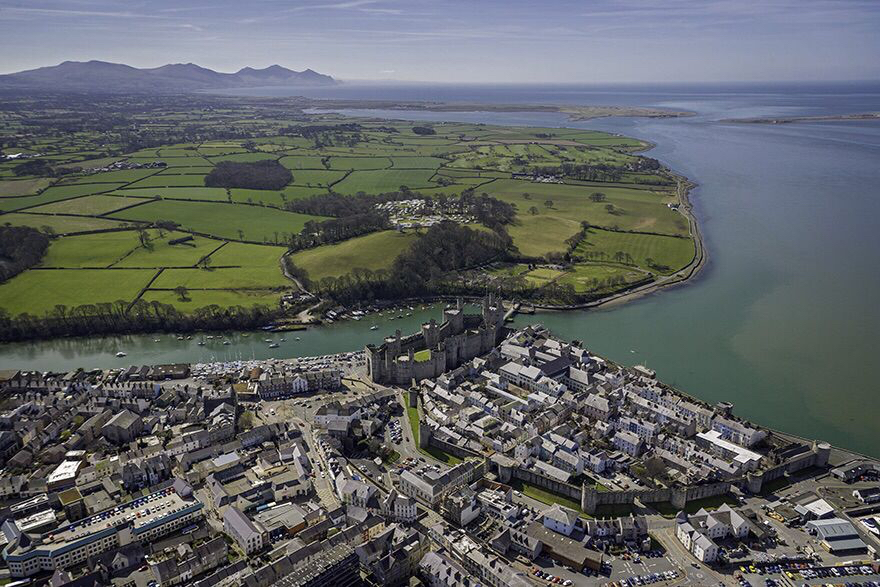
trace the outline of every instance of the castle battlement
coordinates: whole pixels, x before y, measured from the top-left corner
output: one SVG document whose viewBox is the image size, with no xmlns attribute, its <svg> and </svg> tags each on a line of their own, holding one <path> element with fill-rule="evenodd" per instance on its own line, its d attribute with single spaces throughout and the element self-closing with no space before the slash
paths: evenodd
<svg viewBox="0 0 880 587">
<path fill-rule="evenodd" d="M 394 336 L 386 337 L 381 345 L 369 345 L 365 346 L 368 374 L 373 382 L 407 385 L 414 380 L 436 377 L 447 371 L 454 369 L 470 359 L 490 352 L 499 342 L 502 334 L 504 310 L 500 300 L 496 301 L 491 294 L 482 300 L 480 314 L 467 314 L 462 307 L 460 299 L 454 307 L 444 308 L 443 315 L 444 321 L 439 324 L 433 319 L 423 324 L 418 332 L 403 337 L 398 329 Z M 417 361 L 415 355 L 425 350 L 430 351 L 430 357 Z"/>
</svg>

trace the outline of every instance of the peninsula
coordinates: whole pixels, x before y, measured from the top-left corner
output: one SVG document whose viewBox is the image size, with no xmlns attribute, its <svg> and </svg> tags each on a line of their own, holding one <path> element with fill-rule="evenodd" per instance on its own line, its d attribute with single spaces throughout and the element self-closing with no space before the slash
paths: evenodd
<svg viewBox="0 0 880 587">
<path fill-rule="evenodd" d="M 795 438 L 736 417 L 732 403 L 706 404 L 665 384 L 648 367 L 618 365 L 537 325 L 511 331 L 503 325 L 503 307 L 489 296 L 475 313 L 456 302 L 413 334 L 394 333 L 360 351 L 300 359 L 149 365 L 60 373 L 5 370 L 0 375 L 4 404 L 0 417 L 3 542 L 1 564 L 15 581 L 90 584 L 183 584 L 206 587 L 223 582 L 249 586 L 407 585 L 412 579 L 450 587 L 476 583 L 517 587 L 552 585 L 600 587 L 617 584 L 777 585 L 843 576 L 870 586 L 880 575 L 870 554 L 880 547 L 877 513 L 880 462 L 815 440 Z"/>
<path fill-rule="evenodd" d="M 725 123 L 773 124 L 783 124 L 801 122 L 847 121 L 876 120 L 880 120 L 880 112 L 870 112 L 866 113 L 847 114 L 831 115 L 809 116 L 773 117 L 742 118 L 724 119 L 719 122 Z"/>
<path fill-rule="evenodd" d="M 475 297 L 494 290 L 518 308 L 583 308 L 626 299 L 689 279 L 706 258 L 688 197 L 690 183 L 646 154 L 649 142 L 610 133 L 566 128 L 510 127 L 455 123 L 420 123 L 313 113 L 304 99 L 258 99 L 200 94 L 183 96 L 9 97 L 8 138 L 0 162 L 0 247 L 7 261 L 0 276 L 0 341 L 59 336 L 164 331 L 182 335 L 201 330 L 250 329 L 271 325 L 285 330 L 356 315 L 352 312 L 397 301 L 455 296 Z M 632 109 L 569 110 L 577 116 L 636 114 Z M 38 129 L 27 122 L 32 116 L 44 121 Z M 464 107 L 427 103 L 424 108 Z"/>
<path fill-rule="evenodd" d="M 583 106 L 535 104 L 496 104 L 476 102 L 446 102 L 424 101 L 314 99 L 307 98 L 295 98 L 303 108 L 313 108 L 325 110 L 357 110 L 361 109 L 424 112 L 556 112 L 567 114 L 572 121 L 585 120 L 607 117 L 631 117 L 664 118 L 693 116 L 694 112 L 668 109 L 627 106 Z"/>
</svg>

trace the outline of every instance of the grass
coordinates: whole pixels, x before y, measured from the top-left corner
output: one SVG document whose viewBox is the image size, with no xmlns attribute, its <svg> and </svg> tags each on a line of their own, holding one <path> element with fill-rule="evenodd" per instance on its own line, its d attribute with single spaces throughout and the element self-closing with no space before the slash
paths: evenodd
<svg viewBox="0 0 880 587">
<path fill-rule="evenodd" d="M 182 312 L 190 312 L 196 309 L 212 305 L 217 305 L 221 307 L 231 307 L 238 306 L 249 307 L 261 305 L 274 308 L 278 305 L 279 293 L 265 290 L 190 290 L 183 301 L 173 290 L 159 290 L 151 289 L 143 293 L 142 299 L 149 302 L 154 301 L 173 306 Z"/>
<path fill-rule="evenodd" d="M 111 229 L 124 226 L 125 222 L 100 218 L 65 216 L 51 216 L 26 213 L 9 213 L 0 215 L 0 224 L 9 224 L 17 226 L 28 226 L 39 229 L 47 227 L 59 234 L 74 233 L 90 231 Z"/>
<path fill-rule="evenodd" d="M 40 266 L 50 268 L 107 267 L 119 260 L 140 245 L 137 233 L 133 231 L 112 232 L 63 237 L 52 242 Z"/>
<path fill-rule="evenodd" d="M 5 211 L 19 210 L 70 198 L 98 193 L 108 192 L 124 185 L 107 183 L 105 184 L 70 185 L 60 186 L 51 186 L 38 195 L 12 198 L 0 198 L 0 210 Z"/>
<path fill-rule="evenodd" d="M 684 267 L 693 260 L 695 253 L 695 245 L 692 239 L 646 234 L 623 233 L 590 228 L 586 237 L 575 250 L 575 254 L 587 259 L 613 260 L 619 251 L 629 256 L 627 263 L 632 263 L 643 269 L 659 273 L 669 274 Z"/>
<path fill-rule="evenodd" d="M 293 254 L 292 259 L 296 266 L 306 271 L 311 282 L 317 282 L 326 277 L 338 277 L 349 273 L 356 268 L 375 270 L 389 268 L 398 255 L 409 248 L 418 237 L 418 233 L 414 232 L 399 233 L 395 231 L 383 231 L 337 243 L 318 247 Z"/>
<path fill-rule="evenodd" d="M 162 173 L 163 174 L 153 175 L 132 183 L 130 187 L 135 188 L 158 187 L 177 187 L 181 186 L 194 187 L 204 186 L 204 175 L 198 174 L 182 174 L 174 175 Z"/>
<path fill-rule="evenodd" d="M 431 352 L 428 348 L 414 353 L 414 361 L 419 362 L 424 362 L 430 360 L 431 356 Z"/>
<path fill-rule="evenodd" d="M 665 205 L 675 198 L 668 193 L 643 189 L 603 187 L 599 190 L 586 186 L 535 183 L 522 180 L 500 179 L 482 186 L 478 189 L 518 207 L 517 223 L 508 230 L 522 254 L 536 257 L 552 252 L 561 252 L 567 249 L 565 240 L 579 231 L 581 221 L 587 221 L 594 226 L 663 234 L 688 236 L 688 225 L 685 217 Z M 606 195 L 606 202 L 592 202 L 589 196 L 594 191 L 600 191 Z M 528 212 L 533 206 L 539 210 L 535 215 Z M 553 201 L 552 208 L 545 205 L 547 200 Z"/>
<path fill-rule="evenodd" d="M 346 175 L 347 171 L 339 170 L 300 170 L 294 172 L 292 184 L 297 186 L 316 187 L 326 187 L 339 181 Z"/>
<path fill-rule="evenodd" d="M 694 514 L 704 508 L 709 511 L 718 509 L 722 505 L 727 504 L 731 506 L 739 506 L 737 500 L 730 494 L 716 496 L 690 501 L 685 506 L 684 511 L 689 514 Z M 647 504 L 665 518 L 673 518 L 678 513 L 679 509 L 675 507 L 669 502 Z"/>
<path fill-rule="evenodd" d="M 450 466 L 454 466 L 463 462 L 464 460 L 450 453 L 448 453 L 434 446 L 429 446 L 425 449 L 419 449 L 419 452 Z"/>
<path fill-rule="evenodd" d="M 378 170 L 390 168 L 392 164 L 391 160 L 386 157 L 334 157 L 329 158 L 330 169 L 345 170 Z"/>
<path fill-rule="evenodd" d="M 297 155 L 295 156 L 286 156 L 279 159 L 279 163 L 293 171 L 305 169 L 320 170 L 325 168 L 322 162 L 322 156 L 306 155 L 301 156 Z"/>
<path fill-rule="evenodd" d="M 533 285 L 542 286 L 547 284 L 566 274 L 565 272 L 557 269 L 543 268 L 539 267 L 525 273 L 524 276 L 527 281 Z"/>
<path fill-rule="evenodd" d="M 560 495 L 543 488 L 528 483 L 519 479 L 512 479 L 511 486 L 516 490 L 531 498 L 546 504 L 551 505 L 558 504 L 574 510 L 584 515 L 580 507 L 580 503 L 568 497 Z"/>
<path fill-rule="evenodd" d="M 411 129 L 421 123 L 359 120 L 363 141 L 348 145 L 315 147 L 314 139 L 277 134 L 277 130 L 296 123 L 281 119 L 251 117 L 244 111 L 231 106 L 216 109 L 217 125 L 256 128 L 256 153 L 235 139 L 165 145 L 111 158 L 99 158 L 104 152 L 120 150 L 120 141 L 97 133 L 24 138 L 9 147 L 28 153 L 50 153 L 41 157 L 56 166 L 102 166 L 117 159 L 146 163 L 162 160 L 168 165 L 160 169 L 136 169 L 64 176 L 58 184 L 53 178 L 14 179 L 14 162 L 0 162 L 0 212 L 7 212 L 0 222 L 50 228 L 61 235 L 165 220 L 179 223 L 180 230 L 199 234 L 191 245 L 170 245 L 155 232 L 152 250 L 138 246 L 134 231 L 84 238 L 61 237 L 52 243 L 45 266 L 164 269 L 145 299 L 163 299 L 185 310 L 208 303 L 231 304 L 276 303 L 274 289 L 293 288 L 278 266 L 282 243 L 316 217 L 284 211 L 285 202 L 335 192 L 343 194 L 391 192 L 404 185 L 425 195 L 457 194 L 471 187 L 517 206 L 517 221 L 507 229 L 522 257 L 532 259 L 568 250 L 567 239 L 579 231 L 584 220 L 593 227 L 575 252 L 585 261 L 568 271 L 518 266 L 507 270 L 540 287 L 556 281 L 573 285 L 580 294 L 612 292 L 652 274 L 670 274 L 693 259 L 694 248 L 686 218 L 666 205 L 679 202 L 665 175 L 628 171 L 635 149 L 648 146 L 641 141 L 594 131 L 558 128 L 499 127 L 461 123 L 432 123 L 437 135 L 416 136 Z M 386 270 L 419 236 L 386 231 L 296 253 L 292 258 L 313 281 L 350 274 L 358 269 Z M 218 161 L 256 161 L 271 158 L 292 170 L 294 179 L 280 191 L 210 188 L 203 186 L 203 177 Z M 556 166 L 564 162 L 614 165 L 622 171 L 618 182 L 566 180 L 566 184 L 548 184 L 510 178 L 510 173 L 540 165 Z M 151 117 L 149 128 L 161 133 L 164 127 L 195 124 L 190 112 L 170 111 Z M 191 300 L 177 300 L 168 290 L 182 284 L 193 290 Z M 210 253 L 211 272 L 192 267 Z M 596 190 L 605 194 L 605 201 L 595 203 L 589 196 Z M 18 137 L 23 127 L 14 122 L 10 136 Z M 455 184 L 442 187 L 436 180 L 442 176 Z"/>
<path fill-rule="evenodd" d="M 33 179 L 15 180 L 6 180 L 0 181 L 0 197 L 19 196 L 23 196 L 35 194 L 51 185 L 52 180 L 48 178 L 31 178 Z"/>
<path fill-rule="evenodd" d="M 185 187 L 136 187 L 140 184 L 134 184 L 131 186 L 113 193 L 115 195 L 140 197 L 145 198 L 157 198 L 171 199 L 194 200 L 228 201 L 228 196 L 224 188 L 212 187 L 204 187 L 201 183 L 199 186 Z"/>
<path fill-rule="evenodd" d="M 156 289 L 166 288 L 171 289 L 181 285 L 191 289 L 256 289 L 261 288 L 265 289 L 289 287 L 294 287 L 294 283 L 286 279 L 281 272 L 280 268 L 276 266 L 251 266 L 239 268 L 197 269 L 193 268 L 179 269 L 166 269 L 151 286 Z"/>
<path fill-rule="evenodd" d="M 223 238 L 270 242 L 276 238 L 281 239 L 284 235 L 299 233 L 309 219 L 324 220 L 321 217 L 285 212 L 270 208 L 226 203 L 211 203 L 162 200 L 153 202 L 114 214 L 114 218 L 125 220 L 143 221 L 174 220 L 187 230 Z"/>
<path fill-rule="evenodd" d="M 576 265 L 557 281 L 562 284 L 571 284 L 577 293 L 596 292 L 608 291 L 620 288 L 620 284 L 630 284 L 645 278 L 647 274 L 636 269 L 606 264 L 581 263 Z M 616 285 L 612 285 L 611 279 L 623 279 Z"/>
<path fill-rule="evenodd" d="M 419 408 L 410 406 L 408 402 L 406 406 L 408 420 L 409 420 L 413 438 L 416 445 L 419 443 L 419 423 L 420 417 Z M 408 392 L 407 396 L 412 393 L 413 392 Z"/>
<path fill-rule="evenodd" d="M 405 184 L 408 188 L 433 187 L 429 180 L 434 175 L 434 171 L 430 169 L 416 169 L 410 170 L 388 169 L 375 171 L 355 171 L 343 180 L 333 186 L 334 191 L 344 194 L 354 194 L 360 191 L 373 194 L 395 191 Z M 297 177 L 295 173 L 295 183 L 300 183 Z"/>
<path fill-rule="evenodd" d="M 175 232 L 165 233 L 162 237 L 157 230 L 148 231 L 152 240 L 149 247 L 138 246 L 122 259 L 112 266 L 117 267 L 134 267 L 151 268 L 185 266 L 194 266 L 200 260 L 222 245 L 222 241 L 195 236 L 191 241 L 172 245 L 170 241 L 186 236 L 185 233 Z"/>
<path fill-rule="evenodd" d="M 142 203 L 146 200 L 139 198 L 128 198 L 101 194 L 93 195 L 55 202 L 30 209 L 28 212 L 48 214 L 65 214 L 91 216 L 97 216 L 109 213 L 131 205 Z"/>
<path fill-rule="evenodd" d="M 114 182 L 134 182 L 159 172 L 159 169 L 150 168 L 145 169 L 117 170 L 97 173 L 71 178 L 64 181 L 65 184 L 84 184 Z"/>
<path fill-rule="evenodd" d="M 135 270 L 131 269 L 117 270 L 61 269 L 63 270 L 29 270 L 0 285 L 0 306 L 12 316 L 25 312 L 38 316 L 42 316 L 59 305 L 64 305 L 69 308 L 86 304 L 110 303 L 120 300 L 130 303 L 142 288 L 149 282 L 156 272 L 151 270 Z"/>
</svg>

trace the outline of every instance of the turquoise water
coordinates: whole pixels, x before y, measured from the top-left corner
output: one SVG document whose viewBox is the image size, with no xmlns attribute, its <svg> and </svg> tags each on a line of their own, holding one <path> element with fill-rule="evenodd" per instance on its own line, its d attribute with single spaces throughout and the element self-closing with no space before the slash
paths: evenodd
<svg viewBox="0 0 880 587">
<path fill-rule="evenodd" d="M 516 322 L 541 321 L 562 336 L 581 339 L 588 347 L 621 363 L 647 363 L 667 382 L 708 401 L 730 400 L 740 415 L 769 426 L 873 454 L 880 454 L 880 386 L 874 376 L 877 334 L 880 329 L 880 230 L 880 122 L 833 122 L 780 125 L 736 125 L 716 122 L 731 117 L 810 115 L 880 110 L 878 86 L 659 88 L 661 89 L 461 89 L 439 88 L 433 95 L 470 101 L 629 104 L 694 110 L 699 116 L 683 119 L 611 119 L 569 123 L 561 115 L 521 113 L 373 113 L 401 118 L 596 128 L 652 140 L 657 146 L 650 154 L 700 184 L 692 194 L 711 260 L 696 280 L 624 305 L 596 311 L 519 317 Z M 375 317 L 287 335 L 279 349 L 268 349 L 262 333 L 233 336 L 228 347 L 215 342 L 205 347 L 164 335 L 157 344 L 152 336 L 53 341 L 0 346 L 0 367 L 55 369 L 173 361 L 321 354 L 357 349 L 396 328 L 412 332 L 423 319 L 439 316 L 439 307 L 390 323 Z M 349 86 L 340 97 L 413 98 L 432 91 L 422 88 L 375 89 L 362 96 Z M 125 360 L 113 357 L 117 349 L 129 353 Z M 376 320 L 381 330 L 368 330 Z"/>
</svg>

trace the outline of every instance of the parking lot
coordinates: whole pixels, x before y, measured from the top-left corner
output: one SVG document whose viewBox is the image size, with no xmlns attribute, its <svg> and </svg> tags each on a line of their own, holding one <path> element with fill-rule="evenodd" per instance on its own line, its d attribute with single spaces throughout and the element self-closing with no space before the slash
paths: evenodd
<svg viewBox="0 0 880 587">
<path fill-rule="evenodd" d="M 745 572 L 740 572 L 739 583 L 741 587 L 789 587 L 793 585 L 798 586 L 840 585 L 848 587 L 880 587 L 880 574 L 874 573 L 873 568 L 867 565 L 849 565 L 836 567 L 820 567 L 796 569 L 784 569 L 778 566 L 772 566 L 762 569 L 754 567 L 741 567 Z M 810 567 L 806 564 L 802 567 Z"/>
</svg>

